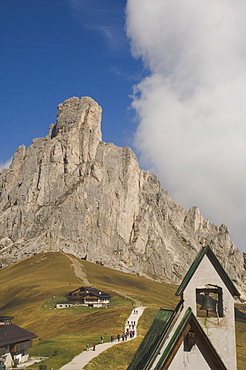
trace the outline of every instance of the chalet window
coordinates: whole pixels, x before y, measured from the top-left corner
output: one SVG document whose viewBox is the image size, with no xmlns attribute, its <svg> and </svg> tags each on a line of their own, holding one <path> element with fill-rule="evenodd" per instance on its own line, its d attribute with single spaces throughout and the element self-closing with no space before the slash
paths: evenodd
<svg viewBox="0 0 246 370">
<path fill-rule="evenodd" d="M 196 293 L 197 313 L 197 317 L 223 317 L 223 301 L 222 288 L 221 288 L 217 286 L 212 286 L 212 285 L 205 288 L 202 288 L 196 289 Z"/>
</svg>

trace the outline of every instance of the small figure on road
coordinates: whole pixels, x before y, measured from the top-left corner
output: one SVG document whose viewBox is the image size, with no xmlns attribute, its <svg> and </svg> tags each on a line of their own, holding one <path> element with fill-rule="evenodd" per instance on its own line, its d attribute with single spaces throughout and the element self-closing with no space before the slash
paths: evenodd
<svg viewBox="0 0 246 370">
<path fill-rule="evenodd" d="M 93 343 L 93 351 L 95 351 L 96 345 L 97 344 Z"/>
</svg>

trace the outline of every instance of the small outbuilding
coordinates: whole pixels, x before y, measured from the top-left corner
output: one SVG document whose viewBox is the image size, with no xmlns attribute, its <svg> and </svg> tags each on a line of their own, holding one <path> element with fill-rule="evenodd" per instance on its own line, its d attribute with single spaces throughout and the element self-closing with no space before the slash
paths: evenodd
<svg viewBox="0 0 246 370">
<path fill-rule="evenodd" d="M 0 358 L 4 364 L 6 369 L 11 368 L 13 362 L 23 363 L 27 361 L 29 357 L 28 349 L 32 346 L 32 339 L 37 338 L 37 335 L 12 323 L 13 316 L 0 316 Z"/>
<path fill-rule="evenodd" d="M 87 287 L 83 286 L 69 293 L 65 296 L 68 302 L 68 304 L 79 305 L 83 305 L 91 307 L 107 307 L 107 306 L 110 301 L 111 296 L 107 293 L 97 289 L 93 287 Z"/>
</svg>

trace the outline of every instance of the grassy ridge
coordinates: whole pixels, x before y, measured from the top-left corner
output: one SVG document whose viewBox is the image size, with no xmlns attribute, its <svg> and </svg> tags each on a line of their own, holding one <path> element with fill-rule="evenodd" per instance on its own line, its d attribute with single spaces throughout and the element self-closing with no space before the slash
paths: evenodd
<svg viewBox="0 0 246 370">
<path fill-rule="evenodd" d="M 139 323 L 138 332 L 140 337 L 131 342 L 113 347 L 87 365 L 88 370 L 93 369 L 101 370 L 114 368 L 125 369 L 150 325 L 159 307 L 173 309 L 178 301 L 174 294 L 177 288 L 176 286 L 157 282 L 134 275 L 121 272 L 82 260 L 77 260 L 91 284 L 97 288 L 108 292 L 112 295 L 111 306 L 107 309 L 102 309 L 83 307 L 72 308 L 59 310 L 54 308 L 56 303 L 64 301 L 64 295 L 80 286 L 85 285 L 83 281 L 76 276 L 72 267 L 71 260 L 63 253 L 42 253 L 0 270 L 0 315 L 10 315 L 15 317 L 13 322 L 33 332 L 39 336 L 30 352 L 34 355 L 51 357 L 46 362 L 49 369 L 57 370 L 85 348 L 86 343 L 99 343 L 101 334 L 108 340 L 110 336 L 122 331 L 124 323 L 131 311 L 134 303 L 141 304 L 148 307 Z M 238 369 L 244 369 L 246 362 L 245 324 L 237 322 L 237 339 L 239 364 Z M 38 365 L 32 367 L 38 369 Z"/>
<path fill-rule="evenodd" d="M 135 275 L 126 273 L 111 269 L 85 261 L 81 261 L 89 281 L 100 289 L 114 293 L 115 290 L 122 292 L 126 296 L 131 297 L 135 300 L 139 301 L 144 306 L 148 305 L 158 307 L 158 308 L 162 306 L 168 309 L 172 309 L 176 306 L 178 299 L 175 295 L 177 288 L 177 286 L 170 284 L 158 282 Z"/>
<path fill-rule="evenodd" d="M 64 301 L 64 295 L 80 286 L 85 284 L 75 276 L 70 259 L 63 253 L 42 253 L 10 266 L 0 271 L 0 314 L 14 316 L 13 322 L 33 332 L 39 336 L 29 353 L 39 356 L 52 356 L 47 362 L 48 368 L 58 369 L 70 360 L 84 349 L 87 341 L 99 343 L 101 334 L 108 340 L 111 335 L 122 333 L 124 324 L 132 309 L 134 301 L 146 305 L 154 305 L 155 311 L 161 306 L 174 307 L 176 303 L 174 299 L 175 287 L 168 284 L 163 284 L 129 274 L 124 273 L 85 261 L 78 260 L 91 284 L 99 289 L 109 292 L 112 296 L 110 307 L 106 309 L 102 309 L 83 307 L 72 308 L 59 310 L 54 308 L 56 303 Z"/>
</svg>

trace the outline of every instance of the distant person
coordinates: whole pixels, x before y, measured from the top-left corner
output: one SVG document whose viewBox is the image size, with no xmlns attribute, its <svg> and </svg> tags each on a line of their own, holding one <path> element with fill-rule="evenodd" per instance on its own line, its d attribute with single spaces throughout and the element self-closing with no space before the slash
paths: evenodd
<svg viewBox="0 0 246 370">
<path fill-rule="evenodd" d="M 101 336 L 101 343 L 104 343 L 104 338 L 105 337 Z"/>
<path fill-rule="evenodd" d="M 93 343 L 93 351 L 95 351 L 96 345 L 97 344 Z"/>
<path fill-rule="evenodd" d="M 90 344 L 88 342 L 86 345 L 86 351 L 89 351 L 89 348 Z"/>
</svg>

